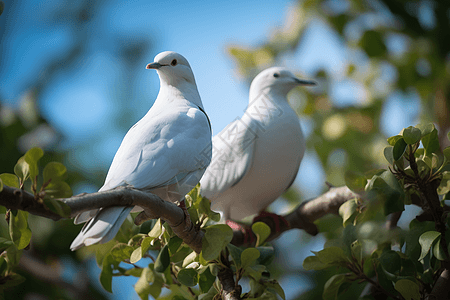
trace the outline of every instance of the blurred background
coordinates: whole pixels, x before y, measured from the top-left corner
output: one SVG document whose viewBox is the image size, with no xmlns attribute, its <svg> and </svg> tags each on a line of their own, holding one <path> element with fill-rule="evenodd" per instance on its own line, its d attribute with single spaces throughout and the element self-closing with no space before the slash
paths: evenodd
<svg viewBox="0 0 450 300">
<path fill-rule="evenodd" d="M 126 131 L 148 111 L 157 95 L 160 86 L 157 73 L 144 68 L 160 52 L 168 50 L 179 52 L 189 60 L 206 110 L 212 122 L 213 132 L 217 133 L 237 117 L 241 116 L 247 105 L 249 84 L 255 75 L 269 66 L 285 66 L 302 78 L 317 80 L 318 86 L 293 90 L 290 95 L 290 103 L 297 112 L 306 137 L 308 149 L 293 188 L 270 207 L 274 212 L 285 213 L 303 201 L 319 195 L 326 190 L 326 181 L 336 186 L 344 185 L 344 171 L 364 172 L 387 166 L 382 153 L 387 137 L 398 134 L 404 127 L 424 122 L 434 122 L 441 135 L 441 146 L 448 146 L 450 79 L 450 2 L 427 0 L 393 1 L 388 0 L 224 1 L 122 1 L 114 0 L 92 1 L 6 1 L 0 21 L 0 173 L 12 172 L 17 159 L 32 146 L 42 147 L 47 152 L 41 162 L 59 161 L 66 165 L 70 174 L 68 181 L 75 194 L 96 191 L 102 184 L 111 161 Z M 94 299 L 139 299 L 132 288 L 137 278 L 114 278 L 112 295 L 103 291 L 98 280 L 100 270 L 93 259 L 87 260 L 77 252 L 70 252 L 69 245 L 79 230 L 70 220 L 55 222 L 42 218 L 29 216 L 33 235 L 31 247 L 23 256 L 19 271 L 28 281 L 5 294 L 11 299 L 76 299 L 88 294 Z M 305 272 L 300 266 L 310 251 L 322 249 L 325 239 L 334 236 L 333 228 L 341 222 L 339 217 L 331 216 L 318 221 L 322 234 L 311 237 L 298 230 L 287 232 L 274 243 L 277 253 L 271 272 L 285 290 L 287 299 L 320 299 L 324 282 L 330 277 L 326 272 Z M 410 210 L 399 224 L 405 227 L 416 212 Z"/>
</svg>

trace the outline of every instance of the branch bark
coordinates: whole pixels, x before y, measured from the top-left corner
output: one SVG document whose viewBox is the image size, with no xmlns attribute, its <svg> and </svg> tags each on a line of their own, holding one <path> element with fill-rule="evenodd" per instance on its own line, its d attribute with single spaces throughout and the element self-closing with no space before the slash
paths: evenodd
<svg viewBox="0 0 450 300">
<path fill-rule="evenodd" d="M 281 223 L 277 232 L 276 226 L 272 220 L 268 219 L 261 220 L 271 228 L 271 233 L 267 240 L 267 241 L 274 240 L 284 232 L 295 228 L 304 230 L 308 233 L 314 236 L 318 234 L 318 228 L 313 222 L 322 217 L 328 214 L 337 214 L 340 206 L 347 201 L 357 197 L 361 198 L 364 195 L 357 194 L 353 192 L 346 186 L 340 187 L 332 187 L 325 193 L 316 198 L 301 203 L 295 210 L 288 214 L 283 216 L 288 224 Z M 232 243 L 237 246 L 243 245 L 248 241 L 256 241 L 256 237 L 250 238 L 246 237 L 246 235 L 253 235 L 252 230 L 247 230 L 246 233 L 238 229 L 234 229 L 234 233 Z"/>
</svg>

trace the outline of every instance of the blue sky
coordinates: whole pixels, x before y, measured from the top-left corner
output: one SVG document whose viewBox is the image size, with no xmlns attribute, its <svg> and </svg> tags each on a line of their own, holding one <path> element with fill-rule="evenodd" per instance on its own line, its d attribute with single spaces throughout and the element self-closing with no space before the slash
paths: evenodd
<svg viewBox="0 0 450 300">
<path fill-rule="evenodd" d="M 109 1 L 102 10 L 93 16 L 88 28 L 81 28 L 90 39 L 86 47 L 86 53 L 71 73 L 62 69 L 43 92 L 39 105 L 43 115 L 64 134 L 65 140 L 59 147 L 72 150 L 69 163 L 88 171 L 109 166 L 125 132 L 115 127 L 116 118 L 123 117 L 130 126 L 146 113 L 156 97 L 159 87 L 159 82 L 156 72 L 144 68 L 160 52 L 168 50 L 179 52 L 188 59 L 194 72 L 204 106 L 212 121 L 213 131 L 217 133 L 238 116 L 242 115 L 248 100 L 248 87 L 236 74 L 234 63 L 225 51 L 228 45 L 255 46 L 262 42 L 273 29 L 282 25 L 291 1 L 140 1 Z M 51 13 L 71 1 L 24 1 L 12 3 L 5 0 L 5 12 L 0 18 L 1 48 L 0 95 L 6 105 L 15 107 L 35 77 L 46 76 L 43 72 L 43 65 L 67 50 L 73 41 L 73 35 L 63 16 Z M 323 22 L 316 20 L 304 34 L 304 45 L 278 63 L 309 78 L 318 68 L 325 68 L 342 80 L 329 91 L 337 105 L 350 105 L 361 100 L 359 96 L 359 87 L 345 81 L 342 75 L 350 55 L 335 34 Z M 123 92 L 115 89 L 118 72 L 123 71 L 124 66 L 117 61 L 117 39 L 150 38 L 151 46 L 143 61 L 134 69 L 126 71 L 134 75 L 129 104 L 129 111 L 121 116 L 113 99 L 114 94 Z M 404 127 L 414 124 L 418 109 L 418 100 L 412 95 L 394 94 L 384 110 L 382 128 L 387 135 L 396 134 Z M 314 153 L 307 153 L 296 181 L 306 198 L 314 197 L 321 191 L 324 179 Z M 296 251 L 301 240 L 302 233 L 292 231 L 279 239 L 281 244 L 294 240 L 298 241 L 291 251 L 286 250 L 283 255 L 290 257 L 300 266 L 304 256 Z M 115 299 L 138 299 L 132 287 L 133 278 L 120 278 L 120 283 L 114 287 Z M 282 280 L 288 298 L 292 297 L 304 287 L 296 280 L 287 278 Z M 404 98 L 412 99 L 408 114 L 398 114 Z M 79 187 L 78 192 L 93 192 L 97 187 L 87 184 Z M 319 250 L 324 242 L 318 237 L 308 250 Z M 311 130 L 307 120 L 300 120 L 306 134 Z M 396 40 L 392 43 L 401 50 L 402 42 Z"/>
</svg>

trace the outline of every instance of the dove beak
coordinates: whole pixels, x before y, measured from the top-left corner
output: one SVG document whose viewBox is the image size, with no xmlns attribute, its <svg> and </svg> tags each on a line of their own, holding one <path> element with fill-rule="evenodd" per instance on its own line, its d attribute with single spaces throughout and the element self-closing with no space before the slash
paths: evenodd
<svg viewBox="0 0 450 300">
<path fill-rule="evenodd" d="M 149 63 L 146 67 L 146 69 L 152 69 L 159 70 L 157 69 L 161 68 L 162 65 L 160 63 L 154 62 L 153 63 Z"/>
<path fill-rule="evenodd" d="M 303 80 L 296 78 L 295 77 L 295 81 L 298 85 L 313 86 L 318 84 L 314 81 L 308 80 Z"/>
</svg>

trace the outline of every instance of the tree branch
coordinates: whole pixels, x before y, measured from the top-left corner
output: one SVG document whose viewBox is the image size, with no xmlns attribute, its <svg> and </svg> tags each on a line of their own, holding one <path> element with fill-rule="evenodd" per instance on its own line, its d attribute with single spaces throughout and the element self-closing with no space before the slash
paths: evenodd
<svg viewBox="0 0 450 300">
<path fill-rule="evenodd" d="M 314 236 L 318 234 L 318 228 L 313 222 L 322 217 L 328 214 L 337 214 L 340 206 L 347 201 L 357 197 L 361 197 L 363 196 L 352 192 L 346 185 L 341 187 L 333 187 L 327 192 L 318 197 L 302 203 L 293 211 L 287 215 L 283 216 L 289 225 L 283 224 L 285 223 L 280 224 L 280 229 L 277 233 L 275 225 L 272 220 L 261 220 L 271 228 L 271 234 L 266 241 L 274 240 L 284 232 L 295 228 L 304 230 L 308 233 Z M 237 245 L 235 246 L 243 245 L 246 241 L 245 233 L 238 229 L 235 229 L 232 244 Z M 248 229 L 247 234 L 253 235 L 252 231 Z M 255 238 L 246 240 L 256 240 L 256 236 Z"/>
<path fill-rule="evenodd" d="M 144 212 L 136 217 L 135 222 L 138 226 L 147 219 L 160 218 L 166 222 L 180 238 L 196 252 L 200 254 L 202 246 L 203 231 L 197 231 L 186 213 L 179 207 L 173 203 L 165 201 L 155 195 L 127 187 L 119 187 L 115 189 L 88 194 L 83 194 L 60 200 L 69 206 L 71 210 L 71 218 L 82 212 L 109 206 L 128 206 L 135 205 L 143 208 Z M 304 230 L 311 235 L 316 235 L 318 231 L 314 221 L 329 213 L 338 214 L 339 207 L 345 202 L 360 195 L 354 193 L 345 186 L 331 189 L 317 198 L 302 203 L 292 212 L 284 216 L 290 225 L 281 224 L 279 233 L 275 229 L 275 225 L 268 222 L 272 232 L 267 240 L 272 240 L 278 237 L 281 233 L 295 228 Z M 63 218 L 46 208 L 35 200 L 33 195 L 20 189 L 4 186 L 0 194 L 0 204 L 6 208 L 27 211 L 32 214 L 56 220 Z M 232 244 L 239 245 L 244 245 L 244 233 L 235 229 Z"/>
<path fill-rule="evenodd" d="M 173 203 L 165 201 L 155 195 L 127 187 L 120 187 L 111 190 L 89 194 L 83 194 L 64 199 L 59 199 L 70 207 L 71 211 L 70 217 L 72 218 L 82 212 L 103 207 L 112 206 L 127 206 L 136 205 L 141 207 L 145 210 L 135 219 L 135 223 L 138 225 L 148 219 L 155 218 L 160 218 L 166 222 L 179 237 L 197 253 L 201 252 L 201 243 L 204 233 L 201 231 L 196 231 L 191 221 L 186 216 L 183 210 Z M 35 200 L 33 195 L 25 191 L 15 188 L 4 186 L 0 194 L 0 204 L 9 209 L 16 209 L 26 211 L 32 214 L 52 219 L 56 221 L 62 218 L 62 217 L 46 208 Z"/>
</svg>

